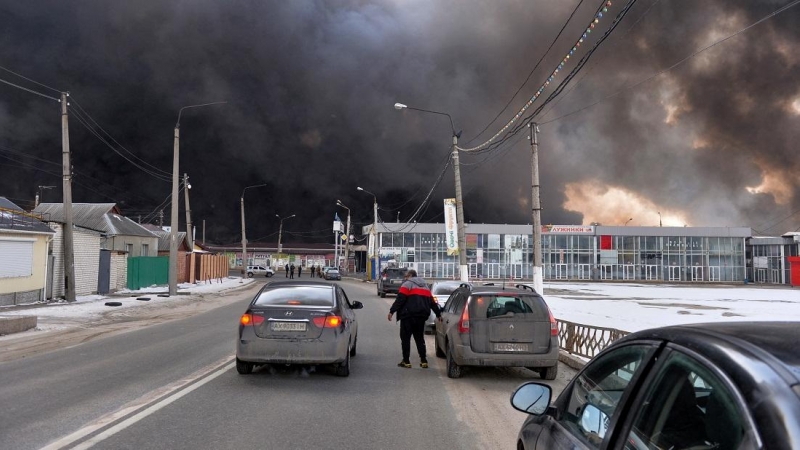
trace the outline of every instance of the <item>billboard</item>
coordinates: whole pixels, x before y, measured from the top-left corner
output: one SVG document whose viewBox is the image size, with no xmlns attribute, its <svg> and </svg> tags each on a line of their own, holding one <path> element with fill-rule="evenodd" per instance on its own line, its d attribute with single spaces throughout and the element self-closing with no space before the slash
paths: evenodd
<svg viewBox="0 0 800 450">
<path fill-rule="evenodd" d="M 445 237 L 448 255 L 455 255 L 459 253 L 457 228 L 458 226 L 456 215 L 456 200 L 453 198 L 445 198 L 444 203 L 445 229 Z"/>
</svg>

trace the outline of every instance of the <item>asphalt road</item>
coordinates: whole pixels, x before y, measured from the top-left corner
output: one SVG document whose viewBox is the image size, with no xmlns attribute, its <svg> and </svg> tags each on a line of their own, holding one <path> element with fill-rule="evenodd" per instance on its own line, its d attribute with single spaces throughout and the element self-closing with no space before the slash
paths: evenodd
<svg viewBox="0 0 800 450">
<path fill-rule="evenodd" d="M 508 405 L 509 394 L 522 382 L 539 378 L 527 369 L 470 369 L 461 380 L 446 378 L 443 361 L 433 356 L 432 336 L 427 336 L 430 369 L 421 369 L 413 355 L 414 369 L 399 369 L 400 351 L 397 323 L 385 320 L 393 297 L 377 298 L 373 284 L 342 281 L 351 300 L 363 301 L 365 308 L 357 312 L 360 324 L 358 354 L 351 362 L 351 376 L 341 379 L 325 369 L 307 373 L 294 368 L 257 370 L 249 376 L 240 376 L 233 367 L 237 321 L 261 281 L 254 286 L 233 292 L 205 296 L 171 308 L 149 311 L 138 316 L 112 317 L 110 322 L 34 338 L 45 342 L 26 346 L 16 341 L 0 341 L 0 350 L 14 357 L 0 364 L 0 441 L 5 449 L 62 448 L 155 449 L 242 448 L 345 448 L 362 449 L 455 448 L 465 449 L 514 448 L 515 437 L 525 416 Z M 575 372 L 562 365 L 558 379 L 550 383 L 558 393 Z"/>
</svg>

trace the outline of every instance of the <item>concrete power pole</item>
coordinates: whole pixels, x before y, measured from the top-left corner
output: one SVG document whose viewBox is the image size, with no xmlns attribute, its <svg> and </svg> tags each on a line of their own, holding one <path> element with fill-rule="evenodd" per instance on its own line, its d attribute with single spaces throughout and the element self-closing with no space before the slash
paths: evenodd
<svg viewBox="0 0 800 450">
<path fill-rule="evenodd" d="M 69 144 L 68 123 L 68 105 L 67 101 L 68 93 L 61 93 L 62 157 L 63 190 L 64 226 L 63 233 L 64 257 L 65 297 L 68 302 L 76 302 L 74 262 L 74 245 L 72 204 L 71 181 L 71 168 Z"/>
<path fill-rule="evenodd" d="M 457 230 L 459 253 L 460 280 L 467 282 L 469 277 L 466 255 L 465 222 L 464 224 L 463 204 L 459 157 L 457 144 L 458 140 L 458 136 L 454 132 L 453 139 L 453 145 L 452 156 L 454 171 L 456 200 Z"/>
<path fill-rule="evenodd" d="M 184 184 L 186 219 L 187 239 L 189 246 L 191 252 L 193 252 L 194 241 L 192 221 L 191 220 L 191 212 L 189 200 L 189 191 L 191 187 L 188 181 L 188 174 L 185 173 L 183 182 Z"/>
<path fill-rule="evenodd" d="M 538 161 L 538 124 L 534 123 L 529 123 L 530 133 L 530 138 L 532 153 L 531 160 L 532 182 L 531 206 L 532 210 L 533 234 L 533 278 L 534 288 L 541 296 L 543 293 L 543 283 L 541 233 L 542 226 L 541 221 L 540 187 Z"/>
<path fill-rule="evenodd" d="M 178 222 L 179 198 L 178 194 L 179 178 L 179 141 L 180 133 L 179 126 L 177 122 L 174 131 L 173 160 L 172 189 L 171 199 L 170 244 L 168 281 L 169 283 L 169 296 L 177 296 L 177 257 L 178 251 L 177 236 Z"/>
<path fill-rule="evenodd" d="M 351 224 L 350 215 L 350 211 L 348 208 L 348 212 L 346 228 L 346 235 L 344 255 L 345 263 L 345 270 L 349 270 L 349 257 L 350 235 L 350 228 Z"/>
</svg>

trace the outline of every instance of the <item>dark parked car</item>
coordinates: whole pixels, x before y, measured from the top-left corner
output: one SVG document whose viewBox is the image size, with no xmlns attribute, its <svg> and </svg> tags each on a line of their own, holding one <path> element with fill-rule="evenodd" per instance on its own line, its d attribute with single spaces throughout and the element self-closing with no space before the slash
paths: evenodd
<svg viewBox="0 0 800 450">
<path fill-rule="evenodd" d="M 472 286 L 465 284 L 455 290 L 447 301 L 441 320 L 435 322 L 435 352 L 437 357 L 446 357 L 448 378 L 459 378 L 462 373 L 462 366 L 510 366 L 525 367 L 539 374 L 541 378 L 551 380 L 556 378 L 559 351 L 557 323 L 542 297 L 531 288 L 525 285 L 509 286 Z"/>
<path fill-rule="evenodd" d="M 551 387 L 537 383 L 522 384 L 512 396 L 511 402 L 516 409 L 532 414 L 524 423 L 518 437 L 517 449 L 616 449 L 637 450 L 660 449 L 724 450 L 747 449 L 800 449 L 800 323 L 742 322 L 675 326 L 637 332 L 621 339 L 590 361 L 554 402 L 550 405 Z"/>
<path fill-rule="evenodd" d="M 327 280 L 341 280 L 341 275 L 338 269 L 333 268 L 329 268 L 326 272 L 325 270 L 323 277 Z"/>
<path fill-rule="evenodd" d="M 358 340 L 358 324 L 354 310 L 363 308 L 363 304 L 357 301 L 350 302 L 342 287 L 323 282 L 305 281 L 276 281 L 268 284 L 262 288 L 251 302 L 240 320 L 236 351 L 236 369 L 241 374 L 249 374 L 255 366 L 269 364 L 333 365 L 338 376 L 348 376 L 350 371 L 350 358 L 355 356 Z"/>
<path fill-rule="evenodd" d="M 381 297 L 386 297 L 387 293 L 397 294 L 403 282 L 403 278 L 408 270 L 407 268 L 402 268 L 388 267 L 383 269 L 377 283 L 377 294 Z"/>
</svg>

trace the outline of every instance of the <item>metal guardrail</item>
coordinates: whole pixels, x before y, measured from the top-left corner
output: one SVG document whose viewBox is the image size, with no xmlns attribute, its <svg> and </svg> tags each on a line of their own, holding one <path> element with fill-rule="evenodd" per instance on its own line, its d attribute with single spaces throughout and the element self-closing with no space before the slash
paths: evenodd
<svg viewBox="0 0 800 450">
<path fill-rule="evenodd" d="M 571 354 L 588 358 L 592 358 L 606 347 L 618 339 L 631 333 L 611 328 L 598 327 L 558 320 L 559 335 L 559 347 Z"/>
</svg>

